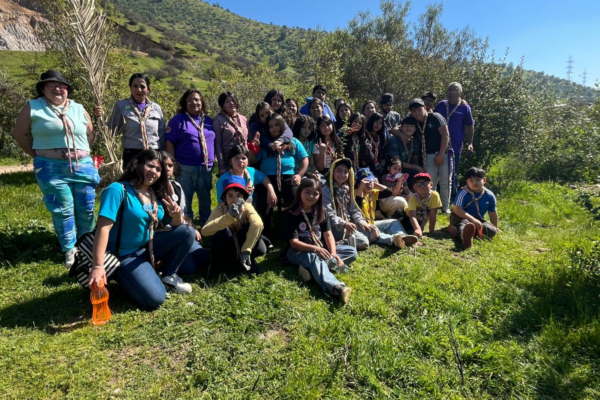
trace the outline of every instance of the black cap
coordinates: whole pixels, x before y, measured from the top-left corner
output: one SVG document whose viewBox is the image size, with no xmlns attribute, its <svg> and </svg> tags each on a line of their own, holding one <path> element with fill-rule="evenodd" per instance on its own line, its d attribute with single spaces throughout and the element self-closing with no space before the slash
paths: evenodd
<svg viewBox="0 0 600 400">
<path fill-rule="evenodd" d="M 415 106 L 424 107 L 425 105 L 422 99 L 418 98 L 413 98 L 409 103 L 409 107 L 408 105 L 409 110 L 415 108 Z"/>
<path fill-rule="evenodd" d="M 394 102 L 394 98 L 393 94 L 389 93 L 384 93 L 381 98 L 380 102 L 380 106 L 381 105 L 385 104 L 389 102 Z"/>
<path fill-rule="evenodd" d="M 57 82 L 62 83 L 68 86 L 69 92 L 72 88 L 71 85 L 67 82 L 65 77 L 58 71 L 53 70 L 49 70 L 41 74 L 40 81 L 36 85 L 36 90 L 38 94 L 43 95 L 43 85 L 47 82 Z"/>
</svg>

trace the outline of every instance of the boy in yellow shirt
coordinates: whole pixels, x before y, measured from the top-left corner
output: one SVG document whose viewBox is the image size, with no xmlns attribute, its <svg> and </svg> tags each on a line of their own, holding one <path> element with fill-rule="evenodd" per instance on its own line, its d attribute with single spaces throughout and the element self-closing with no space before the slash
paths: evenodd
<svg viewBox="0 0 600 400">
<path fill-rule="evenodd" d="M 433 185 L 431 177 L 428 173 L 418 173 L 413 178 L 414 195 L 410 197 L 408 204 L 405 211 L 408 216 L 411 225 L 414 231 L 415 236 L 422 238 L 425 226 L 429 220 L 429 234 L 436 233 L 435 228 L 437 213 L 442 206 L 439 193 L 433 190 Z"/>
</svg>

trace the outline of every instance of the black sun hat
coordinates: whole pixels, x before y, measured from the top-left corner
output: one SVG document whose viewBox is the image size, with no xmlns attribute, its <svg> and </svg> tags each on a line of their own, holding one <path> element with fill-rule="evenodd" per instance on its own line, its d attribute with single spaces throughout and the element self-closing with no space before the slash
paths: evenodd
<svg viewBox="0 0 600 400">
<path fill-rule="evenodd" d="M 72 86 L 67 82 L 65 77 L 58 71 L 53 70 L 49 70 L 43 73 L 42 73 L 40 77 L 40 81 L 37 82 L 36 86 L 36 90 L 39 95 L 43 95 L 43 85 L 47 82 L 58 82 L 67 85 L 69 94 L 72 90 Z"/>
</svg>

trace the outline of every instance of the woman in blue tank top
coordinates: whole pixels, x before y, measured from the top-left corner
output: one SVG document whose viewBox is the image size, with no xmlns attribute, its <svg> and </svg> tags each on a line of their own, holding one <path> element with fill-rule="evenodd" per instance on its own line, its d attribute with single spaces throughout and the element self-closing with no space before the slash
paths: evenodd
<svg viewBox="0 0 600 400">
<path fill-rule="evenodd" d="M 89 115 L 81 105 L 68 98 L 73 89 L 60 72 L 49 70 L 41 75 L 40 81 L 36 84 L 37 98 L 29 100 L 18 116 L 12 135 L 21 149 L 33 158 L 36 179 L 43 194 L 43 200 L 52 217 L 56 233 L 65 256 L 65 263 L 69 268 L 74 262 L 75 245 L 77 238 L 93 229 L 94 217 L 95 190 L 100 180 L 97 169 L 93 165 L 89 150 L 97 137 Z"/>
</svg>

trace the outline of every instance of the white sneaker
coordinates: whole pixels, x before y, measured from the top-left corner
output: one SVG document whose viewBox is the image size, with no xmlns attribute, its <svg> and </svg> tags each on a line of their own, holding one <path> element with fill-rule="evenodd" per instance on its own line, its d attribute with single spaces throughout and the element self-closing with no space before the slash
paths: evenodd
<svg viewBox="0 0 600 400">
<path fill-rule="evenodd" d="M 162 277 L 161 279 L 166 289 L 171 290 L 177 293 L 182 294 L 187 294 L 192 293 L 192 287 L 189 283 L 185 283 L 177 274 L 172 274 L 174 275 Z"/>
<path fill-rule="evenodd" d="M 75 261 L 75 255 L 77 251 L 77 248 L 72 248 L 64 253 L 65 255 L 65 265 L 67 268 L 71 268 Z"/>
<path fill-rule="evenodd" d="M 298 267 L 298 272 L 304 283 L 305 282 L 309 282 L 312 278 L 310 271 L 301 266 Z"/>
</svg>

